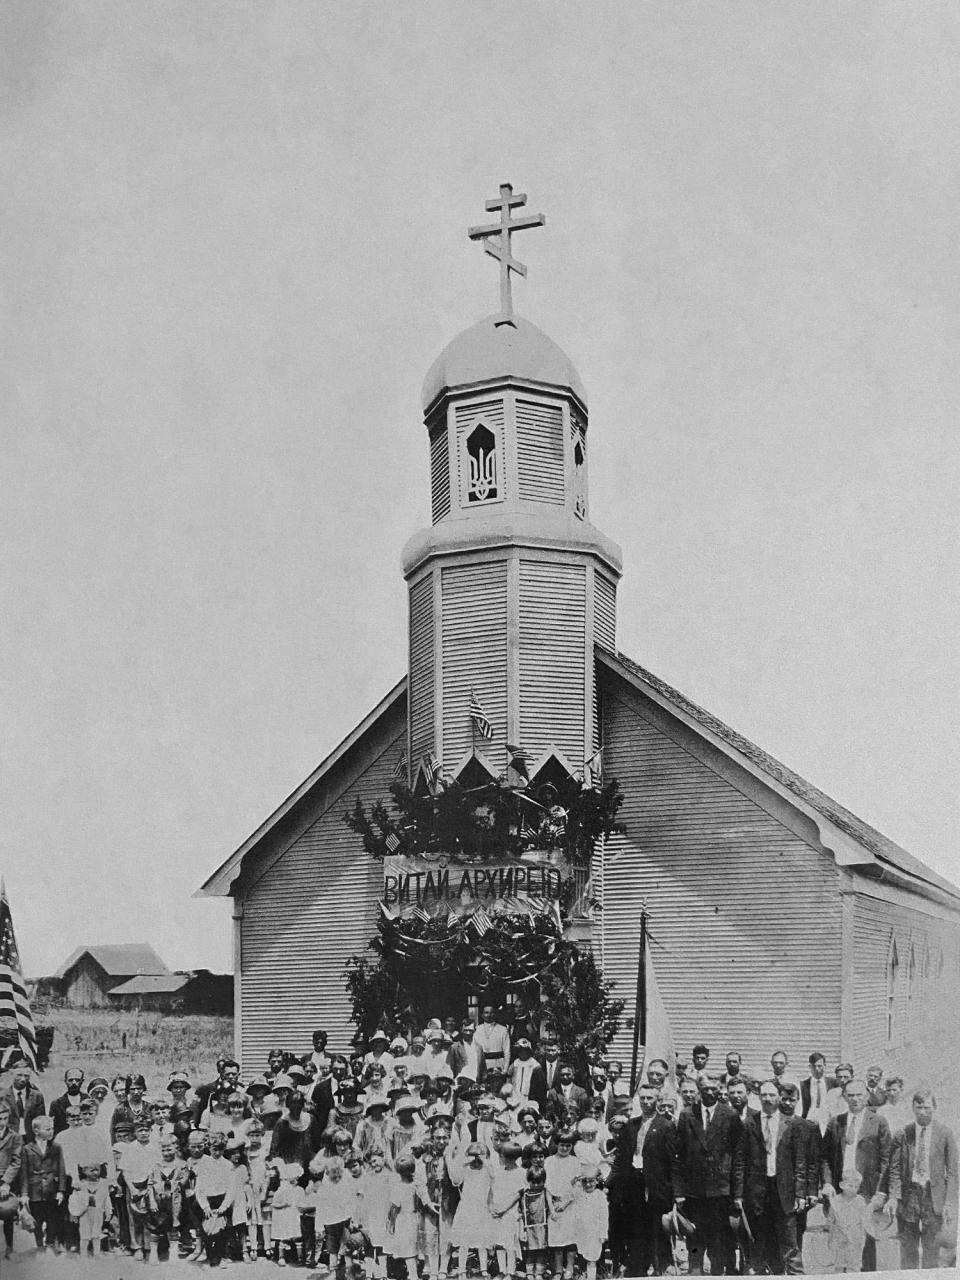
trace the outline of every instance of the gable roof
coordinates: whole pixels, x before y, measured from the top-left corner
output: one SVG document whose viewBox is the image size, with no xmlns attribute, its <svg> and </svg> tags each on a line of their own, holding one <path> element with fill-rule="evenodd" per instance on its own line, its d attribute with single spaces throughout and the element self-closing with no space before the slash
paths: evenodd
<svg viewBox="0 0 960 1280">
<path fill-rule="evenodd" d="M 315 792 L 330 772 L 354 750 L 369 733 L 405 699 L 407 691 L 407 678 L 403 677 L 354 729 L 244 842 L 235 852 L 220 865 L 195 893 L 194 897 L 207 896 L 230 896 L 233 882 L 240 871 L 244 858 L 266 839 L 272 832 Z"/>
<path fill-rule="evenodd" d="M 849 841 L 866 851 L 868 856 L 858 859 L 862 863 L 876 861 L 904 873 L 913 882 L 919 881 L 948 895 L 955 901 L 960 900 L 960 889 L 785 765 L 655 675 L 621 653 L 614 654 L 598 647 L 595 654 L 600 662 L 721 746 L 728 754 L 796 803 L 802 811 L 813 811 L 830 830 L 823 833 L 824 843 L 831 843 L 830 836 L 839 834 L 847 856 L 841 859 L 846 865 L 857 866 L 856 853 L 851 856 Z"/>
<path fill-rule="evenodd" d="M 156 974 L 167 974 L 171 971 L 147 943 L 84 946 L 75 949 L 53 976 L 60 979 L 87 953 L 109 976 L 125 977 L 139 973 Z"/>
<path fill-rule="evenodd" d="M 162 993 L 167 994 L 175 993 L 190 982 L 193 975 L 189 973 L 140 974 L 117 986 L 110 989 L 108 996 L 120 996 Z"/>
</svg>

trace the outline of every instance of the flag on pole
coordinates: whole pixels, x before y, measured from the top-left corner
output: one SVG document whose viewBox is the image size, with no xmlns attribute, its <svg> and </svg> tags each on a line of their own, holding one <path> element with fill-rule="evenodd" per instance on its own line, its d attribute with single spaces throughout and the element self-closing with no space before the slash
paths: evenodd
<svg viewBox="0 0 960 1280">
<path fill-rule="evenodd" d="M 646 1042 L 643 1047 L 642 1062 L 638 1081 L 644 1068 L 654 1059 L 662 1059 L 668 1064 L 667 1085 L 671 1091 L 676 1078 L 676 1056 L 671 1025 L 659 990 L 648 936 L 646 942 L 645 974 L 646 978 Z"/>
<path fill-rule="evenodd" d="M 601 745 L 593 754 L 589 759 L 584 762 L 584 780 L 587 786 L 591 785 L 595 782 L 599 784 L 602 779 L 602 755 L 603 749 Z"/>
<path fill-rule="evenodd" d="M 400 914 L 399 909 L 389 906 L 381 899 L 379 905 L 380 910 L 386 920 L 391 921 L 396 920 Z"/>
<path fill-rule="evenodd" d="M 471 688 L 469 710 L 469 715 L 478 733 L 485 739 L 491 739 L 493 735 L 493 730 L 491 722 L 484 711 L 473 689 Z"/>
<path fill-rule="evenodd" d="M 385 844 L 387 849 L 390 854 L 395 854 L 400 847 L 400 841 L 394 832 L 390 831 L 385 838 Z"/>
<path fill-rule="evenodd" d="M 32 1015 L 21 970 L 21 964 L 13 927 L 11 912 L 4 883 L 0 880 L 0 1021 L 6 1020 L 15 1022 L 19 1045 L 25 1059 L 35 1070 L 37 1065 L 36 1038 Z"/>
<path fill-rule="evenodd" d="M 508 767 L 512 769 L 523 778 L 529 781 L 529 773 L 528 769 L 529 761 L 529 757 L 527 752 L 522 747 L 506 744 L 506 751 L 508 755 Z"/>
<path fill-rule="evenodd" d="M 405 776 L 407 768 L 407 762 L 406 755 L 404 752 L 398 760 L 393 772 L 393 777 L 399 780 Z"/>
<path fill-rule="evenodd" d="M 430 786 L 434 786 L 440 778 L 441 766 L 432 752 L 424 756 L 422 761 L 424 773 Z"/>
</svg>

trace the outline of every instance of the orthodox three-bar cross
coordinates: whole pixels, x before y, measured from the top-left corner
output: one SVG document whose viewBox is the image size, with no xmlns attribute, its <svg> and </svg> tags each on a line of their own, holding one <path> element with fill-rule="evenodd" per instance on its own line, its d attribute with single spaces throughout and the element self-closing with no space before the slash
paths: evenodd
<svg viewBox="0 0 960 1280">
<path fill-rule="evenodd" d="M 514 324 L 510 276 L 511 271 L 525 277 L 527 273 L 526 266 L 513 257 L 511 251 L 511 234 L 519 230 L 545 225 L 544 214 L 512 218 L 511 210 L 526 204 L 527 198 L 526 194 L 514 194 L 511 184 L 500 184 L 500 198 L 484 202 L 487 212 L 500 212 L 500 222 L 487 225 L 468 228 L 469 239 L 484 241 L 485 252 L 500 262 L 500 292 L 501 312 L 496 324 Z M 491 243 L 491 237 L 498 237 L 497 243 Z"/>
</svg>

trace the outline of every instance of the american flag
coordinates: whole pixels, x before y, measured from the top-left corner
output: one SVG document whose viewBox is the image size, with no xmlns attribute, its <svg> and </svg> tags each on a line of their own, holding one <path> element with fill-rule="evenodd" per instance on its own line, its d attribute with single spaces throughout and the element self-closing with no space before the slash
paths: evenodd
<svg viewBox="0 0 960 1280">
<path fill-rule="evenodd" d="M 385 845 L 390 854 L 394 854 L 400 846 L 400 841 L 394 832 L 390 831 L 385 838 Z"/>
<path fill-rule="evenodd" d="M 471 922 L 477 934 L 478 938 L 482 938 L 490 929 L 493 923 L 489 916 L 481 906 L 476 911 L 471 918 Z"/>
<path fill-rule="evenodd" d="M 529 780 L 529 774 L 528 770 L 529 758 L 528 754 L 522 747 L 506 744 L 506 749 L 508 756 L 509 767 L 516 771 L 522 777 Z"/>
<path fill-rule="evenodd" d="M 471 688 L 469 715 L 475 726 L 478 733 L 485 739 L 490 739 L 493 735 L 492 724 L 484 711 L 474 691 Z"/>
<path fill-rule="evenodd" d="M 406 754 L 402 754 L 398 760 L 393 772 L 393 777 L 396 779 L 401 779 L 406 774 L 407 766 Z"/>
<path fill-rule="evenodd" d="M 432 752 L 423 757 L 423 770 L 428 782 L 432 787 L 439 779 L 442 765 L 439 763 Z"/>
<path fill-rule="evenodd" d="M 602 755 L 603 749 L 601 745 L 584 764 L 585 781 L 589 786 L 593 781 L 600 782 L 602 778 Z"/>
<path fill-rule="evenodd" d="M 36 1070 L 36 1036 L 30 1006 L 22 976 L 20 959 L 15 937 L 9 903 L 4 885 L 0 881 L 0 1020 L 11 1020 L 15 1022 L 20 1048 L 30 1065 Z"/>
</svg>

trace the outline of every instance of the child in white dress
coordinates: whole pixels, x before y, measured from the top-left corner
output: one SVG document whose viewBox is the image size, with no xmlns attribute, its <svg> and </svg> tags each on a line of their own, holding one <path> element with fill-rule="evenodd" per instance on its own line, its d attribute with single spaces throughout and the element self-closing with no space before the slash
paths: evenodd
<svg viewBox="0 0 960 1280">
<path fill-rule="evenodd" d="M 576 1244 L 578 1252 L 586 1262 L 586 1280 L 596 1280 L 597 1267 L 608 1233 L 609 1222 L 607 1197 L 599 1185 L 599 1168 L 595 1165 L 583 1165 L 579 1178 L 580 1188 L 576 1197 L 574 1206 L 576 1217 Z"/>
<path fill-rule="evenodd" d="M 454 1216 L 451 1232 L 451 1245 L 459 1251 L 459 1280 L 466 1280 L 467 1260 L 470 1249 L 477 1249 L 482 1278 L 489 1275 L 489 1252 L 495 1244 L 496 1230 L 489 1208 L 492 1180 L 486 1146 L 481 1143 L 470 1143 L 465 1150 L 465 1160 L 460 1156 L 450 1161 L 450 1177 L 461 1190 L 461 1199 Z"/>
<path fill-rule="evenodd" d="M 527 1186 L 526 1171 L 517 1163 L 522 1150 L 516 1142 L 506 1142 L 500 1148 L 500 1167 L 493 1167 L 491 1182 L 490 1210 L 495 1232 L 494 1241 L 497 1250 L 498 1268 L 500 1276 L 511 1276 L 515 1274 L 520 1232 L 520 1206 L 523 1193 Z"/>
<path fill-rule="evenodd" d="M 867 1203 L 859 1193 L 861 1175 L 855 1169 L 843 1175 L 840 1185 L 840 1193 L 832 1198 L 827 1211 L 828 1243 L 832 1256 L 832 1268 L 838 1272 L 860 1272 L 866 1233 Z"/>
<path fill-rule="evenodd" d="M 361 1227 L 369 1242 L 370 1250 L 367 1260 L 367 1276 L 382 1280 L 386 1273 L 385 1255 L 389 1242 L 387 1224 L 391 1198 L 392 1174 L 386 1169 L 384 1155 L 377 1149 L 369 1153 L 361 1180 L 362 1208 Z"/>
<path fill-rule="evenodd" d="M 562 1272 L 563 1280 L 573 1280 L 573 1269 L 576 1251 L 577 1217 L 575 1206 L 576 1180 L 581 1172 L 581 1164 L 573 1154 L 575 1135 L 571 1130 L 563 1130 L 556 1136 L 557 1148 L 556 1154 L 547 1158 L 545 1162 L 546 1184 L 550 1208 L 550 1240 L 554 1261 L 554 1274 L 558 1277 Z"/>
<path fill-rule="evenodd" d="M 393 1258 L 404 1263 L 407 1280 L 417 1280 L 417 1221 L 414 1184 L 415 1160 L 410 1154 L 402 1153 L 398 1158 L 391 1184 L 388 1220 L 389 1240 L 388 1251 Z"/>
</svg>

